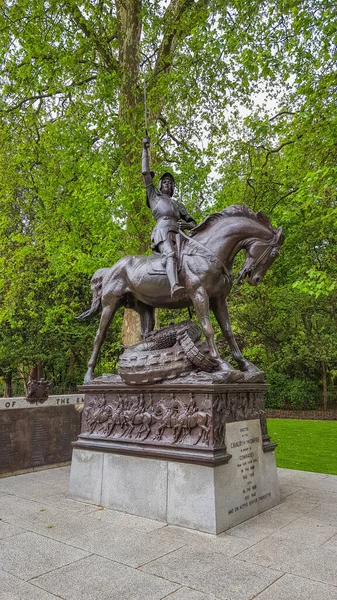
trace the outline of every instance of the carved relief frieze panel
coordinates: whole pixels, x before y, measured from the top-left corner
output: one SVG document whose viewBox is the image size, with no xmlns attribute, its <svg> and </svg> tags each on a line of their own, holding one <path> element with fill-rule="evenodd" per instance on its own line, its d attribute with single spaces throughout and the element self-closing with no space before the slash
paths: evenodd
<svg viewBox="0 0 337 600">
<path fill-rule="evenodd" d="M 103 438 L 120 442 L 144 443 L 162 446 L 226 449 L 226 423 L 260 418 L 262 435 L 267 435 L 267 430 L 264 406 L 263 392 L 246 390 L 210 391 L 189 391 L 185 388 L 177 391 L 163 390 L 158 387 L 158 391 L 154 389 L 120 388 L 86 393 L 82 422 L 81 436 L 93 438 Z"/>
<path fill-rule="evenodd" d="M 191 392 L 182 394 L 170 393 L 166 395 L 142 391 L 138 393 L 131 391 L 130 393 L 104 394 L 98 394 L 87 398 L 82 421 L 82 434 L 106 437 L 111 437 L 127 441 L 149 441 L 161 443 L 209 446 L 212 432 L 212 404 L 209 396 L 195 394 Z"/>
</svg>

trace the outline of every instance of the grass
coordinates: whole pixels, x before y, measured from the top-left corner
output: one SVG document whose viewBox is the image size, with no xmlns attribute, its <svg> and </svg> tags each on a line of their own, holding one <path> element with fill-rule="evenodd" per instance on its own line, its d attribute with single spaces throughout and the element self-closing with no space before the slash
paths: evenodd
<svg viewBox="0 0 337 600">
<path fill-rule="evenodd" d="M 271 441 L 279 444 L 276 450 L 276 461 L 278 467 L 329 474 L 337 475 L 337 421 L 302 420 L 292 419 L 268 419 L 268 433 L 271 437 Z"/>
</svg>

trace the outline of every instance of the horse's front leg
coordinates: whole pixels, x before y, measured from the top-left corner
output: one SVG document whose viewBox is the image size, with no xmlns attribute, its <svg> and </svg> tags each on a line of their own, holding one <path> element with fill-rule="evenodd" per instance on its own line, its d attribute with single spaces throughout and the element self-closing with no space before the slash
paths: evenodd
<svg viewBox="0 0 337 600">
<path fill-rule="evenodd" d="M 119 305 L 118 299 L 114 299 L 111 304 L 103 307 L 99 326 L 95 337 L 93 350 L 92 354 L 88 363 L 88 369 L 84 378 L 84 383 L 87 384 L 91 382 L 94 378 L 94 368 L 95 368 L 99 351 L 105 339 L 108 327 Z"/>
<path fill-rule="evenodd" d="M 246 359 L 245 359 L 240 350 L 236 341 L 232 330 L 228 308 L 227 300 L 223 297 L 219 297 L 211 300 L 211 307 L 218 322 L 225 338 L 230 347 L 234 359 L 238 364 L 241 371 L 252 373 L 261 374 L 262 372 L 252 363 Z"/>
<path fill-rule="evenodd" d="M 209 298 L 204 288 L 200 286 L 195 291 L 189 292 L 201 326 L 207 342 L 211 357 L 217 361 L 219 366 L 219 370 L 227 372 L 231 372 L 235 373 L 235 371 L 231 365 L 220 357 L 215 342 L 214 335 L 214 331 L 210 321 L 210 315 Z"/>
</svg>

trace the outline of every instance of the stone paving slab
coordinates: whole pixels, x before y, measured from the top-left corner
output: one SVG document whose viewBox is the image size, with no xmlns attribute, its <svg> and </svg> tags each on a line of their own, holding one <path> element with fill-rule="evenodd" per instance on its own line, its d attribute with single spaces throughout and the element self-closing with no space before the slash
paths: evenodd
<svg viewBox="0 0 337 600">
<path fill-rule="evenodd" d="M 36 576 L 56 568 L 78 560 L 88 555 L 89 553 L 74 547 L 64 545 L 51 539 L 28 532 L 0 540 L 0 563 L 3 570 L 26 581 Z"/>
<path fill-rule="evenodd" d="M 166 600 L 219 600 L 213 595 L 207 594 L 207 595 L 187 587 L 183 587 L 169 596 L 168 596 Z"/>
<path fill-rule="evenodd" d="M 42 502 L 46 507 L 50 506 L 67 511 L 75 512 L 80 513 L 97 513 L 99 508 L 95 505 L 89 504 L 69 498 L 66 492 L 62 491 L 61 493 L 57 493 L 51 496 L 46 496 L 42 494 L 39 496 L 37 501 Z"/>
<path fill-rule="evenodd" d="M 324 549 L 325 548 L 329 548 L 337 551 L 337 535 L 336 535 L 332 537 L 329 540 L 323 544 Z"/>
<path fill-rule="evenodd" d="M 281 528 L 297 520 L 299 516 L 298 512 L 285 511 L 271 512 L 272 509 L 252 518 L 226 531 L 227 535 L 235 536 L 247 539 L 254 542 L 257 542 L 271 535 Z"/>
<path fill-rule="evenodd" d="M 100 522 L 92 519 L 87 519 L 87 514 L 83 513 L 71 512 L 52 507 L 46 505 L 44 509 L 40 509 L 34 520 L 27 524 L 26 529 L 30 531 L 62 542 L 66 542 L 82 534 L 84 530 L 88 534 L 93 531 L 102 529 Z"/>
<path fill-rule="evenodd" d="M 88 520 L 92 519 L 101 524 L 101 526 L 108 526 L 112 525 L 117 527 L 130 528 L 145 532 L 148 532 L 166 527 L 165 523 L 158 521 L 114 510 L 106 510 L 96 510 L 91 512 L 87 517 Z M 90 508 L 93 508 L 92 504 Z"/>
<path fill-rule="evenodd" d="M 217 536 L 166 525 L 157 521 L 68 499 L 69 467 L 63 467 L 0 479 L 0 600 L 254 600 L 337 600 L 337 476 L 279 469 L 282 504 Z"/>
<path fill-rule="evenodd" d="M 258 600 L 312 600 L 316 599 L 327 600 L 337 600 L 337 588 L 323 583 L 314 582 L 304 578 L 292 575 L 285 574 L 257 597 Z"/>
<path fill-rule="evenodd" d="M 323 522 L 328 524 L 334 527 L 337 527 L 337 503 L 325 503 L 313 510 L 310 514 L 311 518 L 316 519 Z"/>
<path fill-rule="evenodd" d="M 315 546 L 319 546 L 325 543 L 337 533 L 337 527 L 333 527 L 329 525 L 307 517 L 303 517 L 278 530 L 272 537 L 276 536 L 277 537 L 296 541 L 296 542 Z"/>
<path fill-rule="evenodd" d="M 156 538 L 161 542 L 169 540 L 179 542 L 183 545 L 194 546 L 200 549 L 213 552 L 217 552 L 229 557 L 233 557 L 254 544 L 254 542 L 245 539 L 224 534 L 216 535 L 199 532 L 176 526 L 167 526 L 156 531 L 151 534 L 151 538 Z"/>
<path fill-rule="evenodd" d="M 223 600 L 249 600 L 281 576 L 278 571 L 226 557 L 225 561 L 221 554 L 214 552 L 209 552 L 195 548 L 189 547 L 188 552 L 183 548 L 142 567 L 142 570 L 165 579 L 173 580 L 191 587 L 206 594 L 210 593 Z"/>
<path fill-rule="evenodd" d="M 0 540 L 16 535 L 20 533 L 24 533 L 25 531 L 23 528 L 17 527 L 9 524 L 2 521 L 0 521 Z"/>
<path fill-rule="evenodd" d="M 102 527 L 87 534 L 84 524 L 84 530 L 82 535 L 70 540 L 70 544 L 78 548 L 85 549 L 91 553 L 99 555 L 132 567 L 138 567 L 177 549 L 183 546 L 184 542 L 174 539 L 160 539 L 144 532 L 139 531 L 135 529 L 123 528 L 119 528 L 115 526 Z"/>
<path fill-rule="evenodd" d="M 34 579 L 34 584 L 50 592 L 57 594 L 65 600 L 161 600 L 179 588 L 178 584 L 150 575 L 98 556 L 92 556 L 83 560 Z"/>
<path fill-rule="evenodd" d="M 316 547 L 275 536 L 261 542 L 240 554 L 237 558 L 248 561 L 266 568 L 278 569 L 281 571 L 290 573 L 318 581 L 329 583 L 337 586 L 337 555 L 335 550 L 322 546 Z"/>
<path fill-rule="evenodd" d="M 23 581 L 17 577 L 0 570 L 0 600 L 55 600 L 61 598 L 42 590 L 31 584 Z"/>
<path fill-rule="evenodd" d="M 5 495 L 0 497 L 0 518 L 4 521 L 28 529 L 28 526 L 37 519 L 41 511 L 46 511 L 46 505 L 40 502 L 20 498 L 14 495 Z"/>
<path fill-rule="evenodd" d="M 280 491 L 281 501 L 288 496 L 297 492 L 299 492 L 303 489 L 300 487 L 295 485 L 287 484 L 286 483 L 282 485 Z"/>
</svg>

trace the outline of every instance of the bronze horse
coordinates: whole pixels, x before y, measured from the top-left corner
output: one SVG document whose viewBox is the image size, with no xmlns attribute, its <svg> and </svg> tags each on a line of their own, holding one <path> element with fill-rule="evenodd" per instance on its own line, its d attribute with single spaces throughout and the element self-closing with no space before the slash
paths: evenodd
<svg viewBox="0 0 337 600">
<path fill-rule="evenodd" d="M 108 327 L 117 309 L 122 306 L 127 306 L 137 311 L 140 315 L 142 336 L 154 328 L 154 308 L 181 308 L 193 305 L 207 342 L 211 355 L 218 363 L 219 369 L 228 373 L 228 381 L 234 381 L 237 373 L 232 366 L 220 358 L 214 339 L 214 332 L 210 320 L 210 310 L 212 310 L 229 345 L 233 356 L 241 371 L 255 373 L 260 371 L 253 364 L 243 357 L 234 337 L 231 326 L 226 298 L 229 294 L 233 281 L 231 267 L 236 254 L 243 249 L 246 255 L 244 264 L 238 276 L 240 281 L 247 277 L 250 285 L 258 285 L 269 267 L 279 255 L 284 238 L 281 227 L 274 229 L 268 217 L 262 212 L 256 213 L 243 204 L 230 206 L 219 212 L 209 216 L 191 232 L 191 238 L 181 233 L 180 264 L 179 279 L 187 291 L 180 300 L 172 300 L 170 293 L 170 288 L 166 273 L 162 266 L 160 256 L 125 256 L 112 267 L 99 269 L 93 276 L 91 282 L 93 297 L 91 308 L 80 315 L 79 319 L 84 319 L 96 313 L 102 306 L 102 313 L 87 371 L 84 382 L 88 383 L 94 379 L 94 371 L 99 351 L 104 341 Z"/>
</svg>

